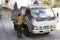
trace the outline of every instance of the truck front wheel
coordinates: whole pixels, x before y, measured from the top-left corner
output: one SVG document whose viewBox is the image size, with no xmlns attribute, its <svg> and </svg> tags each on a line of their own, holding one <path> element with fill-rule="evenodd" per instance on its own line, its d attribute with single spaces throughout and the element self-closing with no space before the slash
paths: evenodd
<svg viewBox="0 0 60 40">
<path fill-rule="evenodd" d="M 29 37 L 31 36 L 31 34 L 28 29 L 27 25 L 24 24 L 23 30 L 24 28 L 24 34 Z"/>
<path fill-rule="evenodd" d="M 51 32 L 48 32 L 44 34 L 49 34 Z"/>
</svg>

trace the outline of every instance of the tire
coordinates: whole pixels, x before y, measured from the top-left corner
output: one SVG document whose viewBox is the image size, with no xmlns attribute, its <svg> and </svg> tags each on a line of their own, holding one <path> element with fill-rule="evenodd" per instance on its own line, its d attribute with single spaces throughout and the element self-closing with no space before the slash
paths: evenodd
<svg viewBox="0 0 60 40">
<path fill-rule="evenodd" d="M 24 25 L 23 30 L 24 28 L 24 34 L 28 37 L 32 36 L 31 35 L 31 34 L 28 29 L 27 25 L 24 24 L 23 27 Z"/>
<path fill-rule="evenodd" d="M 50 32 L 46 33 L 44 34 L 49 34 Z"/>
<path fill-rule="evenodd" d="M 29 36 L 29 33 L 27 25 L 25 25 L 25 27 L 24 32 L 26 36 Z"/>
</svg>

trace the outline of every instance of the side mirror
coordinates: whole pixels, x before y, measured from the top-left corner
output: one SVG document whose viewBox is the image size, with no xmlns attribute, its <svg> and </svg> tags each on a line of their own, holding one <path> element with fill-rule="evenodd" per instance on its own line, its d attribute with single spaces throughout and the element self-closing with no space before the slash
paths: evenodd
<svg viewBox="0 0 60 40">
<path fill-rule="evenodd" d="M 59 23 L 59 18 L 58 20 L 59 14 L 58 12 L 56 15 L 57 21 L 56 19 L 57 23 Z"/>
<path fill-rule="evenodd" d="M 59 17 L 59 13 L 57 13 L 57 19 Z"/>
</svg>

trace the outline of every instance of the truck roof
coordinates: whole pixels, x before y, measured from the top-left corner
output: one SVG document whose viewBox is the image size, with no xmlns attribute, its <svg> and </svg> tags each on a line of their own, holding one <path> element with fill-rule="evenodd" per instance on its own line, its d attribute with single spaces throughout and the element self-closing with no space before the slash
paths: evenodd
<svg viewBox="0 0 60 40">
<path fill-rule="evenodd" d="M 49 8 L 51 7 L 45 6 L 28 6 L 31 8 Z"/>
</svg>

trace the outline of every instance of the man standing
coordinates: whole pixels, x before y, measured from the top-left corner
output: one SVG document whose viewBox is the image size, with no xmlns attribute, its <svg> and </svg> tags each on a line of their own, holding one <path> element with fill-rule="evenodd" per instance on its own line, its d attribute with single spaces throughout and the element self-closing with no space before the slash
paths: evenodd
<svg viewBox="0 0 60 40">
<path fill-rule="evenodd" d="M 22 27 L 23 17 L 19 14 L 18 13 L 18 18 L 17 23 L 18 27 L 17 25 L 17 36 L 20 37 L 21 37 L 22 31 Z"/>
</svg>

